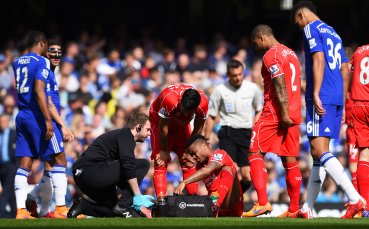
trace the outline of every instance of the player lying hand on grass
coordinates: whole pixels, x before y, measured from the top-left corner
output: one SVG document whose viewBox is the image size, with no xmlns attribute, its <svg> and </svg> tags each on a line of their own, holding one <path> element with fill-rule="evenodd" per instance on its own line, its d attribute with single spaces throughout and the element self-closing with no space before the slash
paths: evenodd
<svg viewBox="0 0 369 229">
<path fill-rule="evenodd" d="M 175 191 L 176 194 L 181 194 L 187 184 L 197 182 L 201 180 L 205 185 L 208 191 L 208 195 L 212 198 L 215 205 L 215 214 L 221 216 L 231 216 L 238 217 L 242 215 L 244 206 L 242 193 L 239 181 L 237 175 L 235 177 L 236 172 L 236 168 L 233 161 L 227 153 L 223 150 L 217 150 L 213 151 L 210 146 L 205 137 L 201 135 L 195 135 L 188 140 L 185 146 L 186 150 L 182 158 L 183 161 L 195 161 L 197 165 L 197 171 L 192 175 L 179 184 Z"/>
</svg>

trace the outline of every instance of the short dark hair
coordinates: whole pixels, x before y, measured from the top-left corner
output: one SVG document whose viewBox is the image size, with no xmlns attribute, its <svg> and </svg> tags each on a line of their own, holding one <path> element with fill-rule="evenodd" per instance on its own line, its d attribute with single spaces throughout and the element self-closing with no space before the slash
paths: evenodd
<svg viewBox="0 0 369 229">
<path fill-rule="evenodd" d="M 201 135 L 193 135 L 195 136 L 191 136 L 187 141 L 185 144 L 185 149 L 189 147 L 195 142 L 198 140 L 203 141 L 207 143 L 208 139 L 205 136 Z"/>
<path fill-rule="evenodd" d="M 239 68 L 241 65 L 242 69 L 244 69 L 244 65 L 239 61 L 235 59 L 231 59 L 227 64 L 227 76 L 230 72 L 230 69 Z"/>
<path fill-rule="evenodd" d="M 304 8 L 306 8 L 315 14 L 317 14 L 317 11 L 315 5 L 310 1 L 301 1 L 299 2 L 293 6 L 292 10 L 291 11 L 291 17 L 293 21 L 295 17 L 297 12 L 301 9 Z"/>
<path fill-rule="evenodd" d="M 192 111 L 196 109 L 199 105 L 201 100 L 201 98 L 200 94 L 196 89 L 190 88 L 186 90 L 185 91 L 183 94 L 180 102 L 183 108 L 188 111 Z"/>
<path fill-rule="evenodd" d="M 143 126 L 149 119 L 148 115 L 147 115 L 143 113 L 138 111 L 133 111 L 128 117 L 126 125 L 127 128 L 132 129 L 136 127 L 138 125 Z"/>
<path fill-rule="evenodd" d="M 57 46 L 61 46 L 61 41 L 58 39 L 49 39 L 48 42 L 48 46 L 57 45 Z"/>
<path fill-rule="evenodd" d="M 251 34 L 251 39 L 253 40 L 257 37 L 261 35 L 273 35 L 273 31 L 271 27 L 267 25 L 263 24 L 260 24 L 256 26 L 253 30 Z"/>
<path fill-rule="evenodd" d="M 35 46 L 40 42 L 46 42 L 47 40 L 46 36 L 43 32 L 39 31 L 32 31 L 28 36 L 27 48 L 31 48 Z"/>
</svg>

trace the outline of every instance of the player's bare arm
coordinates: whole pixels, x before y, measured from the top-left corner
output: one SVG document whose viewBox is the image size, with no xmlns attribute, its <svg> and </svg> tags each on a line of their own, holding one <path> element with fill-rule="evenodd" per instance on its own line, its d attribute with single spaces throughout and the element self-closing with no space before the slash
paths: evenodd
<svg viewBox="0 0 369 229">
<path fill-rule="evenodd" d="M 212 161 L 205 167 L 201 168 L 201 169 L 196 171 L 194 174 L 183 181 L 179 184 L 174 193 L 181 194 L 186 185 L 192 183 L 200 181 L 207 178 L 208 177 L 215 171 L 220 170 L 222 169 L 222 165 L 220 163 L 213 161 Z"/>
<path fill-rule="evenodd" d="M 51 98 L 51 96 L 48 96 L 48 105 L 50 113 L 51 116 L 54 121 L 62 127 L 63 140 L 67 142 L 73 141 L 74 140 L 74 136 L 72 132 L 68 129 L 65 123 L 60 116 L 58 112 L 56 107 Z"/>
<path fill-rule="evenodd" d="M 214 126 L 216 117 L 209 115 L 206 121 L 206 124 L 204 130 L 204 136 L 209 139 L 213 128 Z"/>
<path fill-rule="evenodd" d="M 345 62 L 341 64 L 341 72 L 343 79 L 344 90 L 343 94 L 344 96 L 344 100 L 343 104 L 345 105 L 347 97 L 347 93 L 350 85 L 350 74 L 349 67 L 347 62 Z M 341 124 L 345 123 L 345 109 L 343 109 L 343 114 Z"/>
<path fill-rule="evenodd" d="M 45 139 L 48 140 L 53 136 L 54 130 L 53 128 L 51 116 L 48 108 L 46 95 L 45 92 L 45 86 L 46 86 L 45 82 L 44 82 L 40 80 L 35 80 L 35 85 L 34 90 L 36 97 L 37 102 L 42 113 L 45 119 L 46 129 Z"/>
<path fill-rule="evenodd" d="M 325 61 L 324 53 L 322 52 L 316 52 L 312 54 L 313 64 L 313 82 L 314 80 L 313 86 L 314 84 L 313 93 L 313 97 L 314 105 L 316 109 L 316 112 L 320 115 L 324 115 L 327 111 L 323 108 L 321 100 L 319 95 L 324 75 Z"/>
<path fill-rule="evenodd" d="M 170 158 L 170 153 L 168 147 L 168 142 L 169 124 L 169 120 L 164 118 L 160 118 L 159 125 L 159 129 L 160 147 L 161 147 L 160 150 L 159 154 L 157 155 L 156 162 L 159 166 L 164 166 L 166 162 L 169 162 Z"/>
<path fill-rule="evenodd" d="M 202 134 L 202 132 L 206 119 L 196 119 L 195 117 L 194 124 L 194 128 L 192 132 L 191 136 Z"/>
<path fill-rule="evenodd" d="M 293 121 L 290 118 L 288 112 L 288 96 L 284 74 L 273 78 L 272 81 L 273 84 L 275 89 L 276 95 L 277 100 L 281 110 L 283 124 L 287 127 L 293 125 Z"/>
</svg>

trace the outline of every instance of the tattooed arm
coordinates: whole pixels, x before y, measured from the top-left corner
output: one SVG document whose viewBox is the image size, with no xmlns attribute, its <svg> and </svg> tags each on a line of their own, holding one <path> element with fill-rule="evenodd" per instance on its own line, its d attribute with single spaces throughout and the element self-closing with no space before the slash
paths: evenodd
<svg viewBox="0 0 369 229">
<path fill-rule="evenodd" d="M 209 163 L 209 165 L 196 171 L 195 173 L 183 181 L 179 184 L 175 191 L 176 194 L 181 194 L 186 185 L 192 183 L 205 179 L 211 175 L 214 171 L 220 170 L 222 169 L 222 165 L 220 163 L 213 161 Z"/>
<path fill-rule="evenodd" d="M 275 90 L 278 103 L 281 110 L 282 120 L 283 124 L 287 127 L 293 125 L 293 121 L 289 118 L 288 103 L 288 96 L 287 92 L 285 79 L 284 74 L 273 78 L 272 80 Z"/>
</svg>

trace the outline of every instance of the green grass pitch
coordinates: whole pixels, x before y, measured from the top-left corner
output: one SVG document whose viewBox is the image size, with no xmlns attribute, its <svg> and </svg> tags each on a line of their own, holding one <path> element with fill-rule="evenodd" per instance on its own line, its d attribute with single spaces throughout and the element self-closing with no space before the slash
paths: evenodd
<svg viewBox="0 0 369 229">
<path fill-rule="evenodd" d="M 106 218 L 70 219 L 63 220 L 61 219 L 47 219 L 25 220 L 4 219 L 0 220 L 0 228 L 51 228 L 55 229 L 64 228 L 117 228 L 130 228 L 139 229 L 156 228 L 160 229 L 171 228 L 192 228 L 190 229 L 199 228 L 203 229 L 212 228 L 219 228 L 223 229 L 228 228 L 252 228 L 294 228 L 298 229 L 309 228 L 309 229 L 322 228 L 326 229 L 329 228 L 344 228 L 348 229 L 355 228 L 369 228 L 369 219 L 365 218 L 345 220 L 336 218 L 319 218 L 311 220 L 299 219 L 283 219 L 267 217 L 263 217 L 261 218 L 183 218 L 157 218 L 153 219 L 135 218 L 128 219 L 116 218 Z"/>
</svg>

